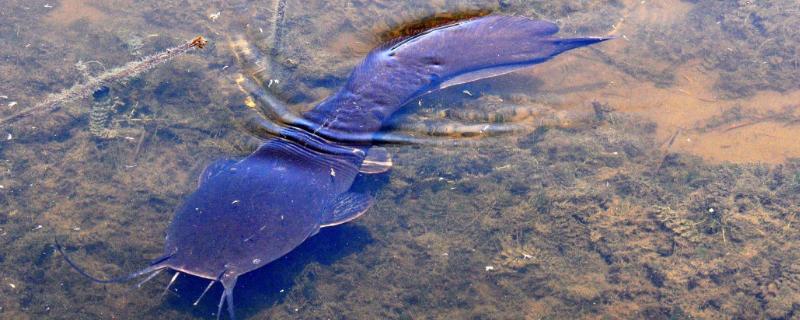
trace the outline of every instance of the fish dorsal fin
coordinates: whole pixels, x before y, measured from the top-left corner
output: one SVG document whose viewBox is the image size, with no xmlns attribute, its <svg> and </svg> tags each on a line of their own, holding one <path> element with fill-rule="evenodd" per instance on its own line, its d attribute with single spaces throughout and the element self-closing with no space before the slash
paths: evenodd
<svg viewBox="0 0 800 320">
<path fill-rule="evenodd" d="M 354 220 L 363 214 L 369 209 L 373 202 L 371 197 L 367 194 L 352 192 L 347 192 L 338 196 L 333 203 L 322 215 L 322 220 L 320 223 L 320 227 L 329 227 L 345 223 Z"/>
<path fill-rule="evenodd" d="M 387 148 L 372 146 L 368 151 L 364 160 L 363 160 L 359 169 L 359 172 L 366 174 L 375 174 L 384 173 L 390 170 L 393 165 L 391 155 L 386 149 Z"/>
<path fill-rule="evenodd" d="M 223 171 L 228 169 L 235 164 L 239 160 L 229 158 L 225 158 L 216 161 L 205 168 L 201 174 L 198 179 L 198 186 L 202 185 L 206 181 L 210 178 L 218 174 Z"/>
</svg>

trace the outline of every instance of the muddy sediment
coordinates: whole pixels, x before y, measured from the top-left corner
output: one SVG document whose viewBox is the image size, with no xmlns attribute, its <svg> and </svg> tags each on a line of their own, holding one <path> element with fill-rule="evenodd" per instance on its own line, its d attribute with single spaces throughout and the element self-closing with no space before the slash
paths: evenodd
<svg viewBox="0 0 800 320">
<path fill-rule="evenodd" d="M 326 230 L 284 258 L 241 279 L 236 291 L 237 310 L 243 318 L 364 319 L 472 318 L 477 319 L 584 318 L 792 318 L 800 305 L 800 271 L 797 267 L 800 179 L 800 148 L 794 138 L 798 127 L 795 19 L 793 2 L 599 1 L 562 1 L 553 3 L 454 1 L 407 3 L 300 2 L 282 1 L 256 7 L 244 1 L 213 6 L 197 1 L 104 4 L 73 0 L 54 3 L 52 9 L 9 0 L 0 25 L 1 112 L 3 116 L 103 71 L 178 44 L 201 33 L 212 45 L 110 88 L 120 103 L 110 112 L 107 123 L 126 133 L 115 139 L 101 139 L 90 132 L 90 99 L 0 129 L 0 286 L 0 319 L 148 318 L 196 319 L 213 317 L 220 288 L 214 288 L 197 308 L 191 305 L 207 283 L 182 276 L 173 290 L 159 298 L 170 277 L 162 275 L 140 288 L 93 284 L 71 270 L 52 247 L 55 237 L 93 274 L 109 277 L 138 269 L 161 254 L 164 232 L 176 207 L 194 187 L 201 168 L 219 157 L 246 155 L 258 141 L 241 130 L 228 106 L 243 103 L 244 96 L 232 82 L 229 71 L 238 68 L 227 43 L 241 36 L 270 61 L 268 79 L 281 79 L 270 88 L 303 110 L 341 85 L 353 65 L 388 32 L 419 19 L 454 12 L 496 12 L 550 19 L 560 24 L 564 34 L 615 34 L 619 39 L 504 78 L 479 82 L 425 97 L 405 120 L 536 124 L 537 111 L 589 110 L 602 104 L 609 112 L 575 126 L 546 125 L 527 132 L 500 136 L 461 147 L 423 146 L 388 147 L 396 163 L 390 175 L 366 178 L 367 188 L 378 188 L 375 207 L 354 223 Z M 281 22 L 275 23 L 276 8 L 283 8 Z"/>
</svg>

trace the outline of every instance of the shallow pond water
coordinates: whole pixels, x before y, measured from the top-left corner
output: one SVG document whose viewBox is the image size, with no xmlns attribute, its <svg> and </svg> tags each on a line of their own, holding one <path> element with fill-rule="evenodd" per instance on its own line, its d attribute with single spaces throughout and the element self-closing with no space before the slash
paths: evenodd
<svg viewBox="0 0 800 320">
<path fill-rule="evenodd" d="M 336 90 L 365 53 L 417 22 L 491 13 L 528 16 L 557 22 L 561 36 L 616 36 L 613 41 L 568 52 L 528 70 L 447 89 L 415 100 L 397 119 L 397 129 L 431 137 L 443 127 L 502 122 L 525 126 L 528 130 L 482 138 L 464 137 L 439 144 L 388 146 L 395 162 L 391 173 L 363 182 L 377 191 L 374 206 L 357 221 L 323 231 L 286 256 L 241 278 L 236 289 L 237 312 L 243 319 L 642 319 L 796 318 L 800 313 L 800 195 L 800 34 L 800 4 L 794 0 L 756 1 L 516 1 L 283 1 L 0 0 L 0 119 L 5 119 L 69 88 L 202 35 L 210 42 L 128 79 L 107 81 L 108 96 L 78 98 L 57 108 L 40 109 L 0 124 L 0 319 L 214 319 L 219 286 L 196 306 L 192 305 L 208 282 L 184 275 L 164 294 L 170 275 L 162 274 L 143 285 L 92 283 L 71 269 L 54 249 L 55 238 L 91 273 L 107 277 L 135 271 L 163 253 L 164 233 L 178 204 L 195 188 L 200 171 L 218 157 L 247 155 L 261 141 L 242 127 L 241 119 L 228 106 L 246 104 L 251 94 L 237 85 L 237 76 L 245 75 L 291 104 L 294 113 L 307 110 Z M 543 121 L 561 113 L 576 121 Z"/>
</svg>

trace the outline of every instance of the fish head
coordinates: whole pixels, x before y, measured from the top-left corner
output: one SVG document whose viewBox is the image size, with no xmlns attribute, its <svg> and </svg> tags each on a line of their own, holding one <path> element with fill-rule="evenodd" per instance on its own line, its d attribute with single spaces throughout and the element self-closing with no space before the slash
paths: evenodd
<svg viewBox="0 0 800 320">
<path fill-rule="evenodd" d="M 286 254 L 319 230 L 324 209 L 341 193 L 339 183 L 335 180 L 345 178 L 346 173 L 341 171 L 337 177 L 336 170 L 315 159 L 303 159 L 289 158 L 275 153 L 265 157 L 249 157 L 239 161 L 228 161 L 212 164 L 201 177 L 198 189 L 188 196 L 178 210 L 167 232 L 165 252 L 174 254 L 168 261 L 171 268 L 208 279 L 214 279 L 225 273 L 241 274 L 258 268 Z"/>
</svg>

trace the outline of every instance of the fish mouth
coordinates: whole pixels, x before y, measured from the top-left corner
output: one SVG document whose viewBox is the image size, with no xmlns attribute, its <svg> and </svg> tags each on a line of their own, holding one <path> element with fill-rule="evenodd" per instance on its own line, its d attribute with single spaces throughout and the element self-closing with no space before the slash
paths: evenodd
<svg viewBox="0 0 800 320">
<path fill-rule="evenodd" d="M 166 289 L 164 290 L 168 290 L 170 286 L 181 272 L 182 273 L 209 280 L 211 280 L 202 293 L 193 304 L 196 306 L 215 283 L 220 283 L 223 287 L 223 293 L 220 298 L 217 313 L 217 319 L 220 319 L 223 307 L 227 302 L 227 307 L 230 319 L 236 319 L 235 314 L 233 300 L 233 290 L 237 281 L 238 275 L 234 273 L 229 273 L 229 269 L 225 269 L 215 275 L 207 274 L 203 272 L 191 271 L 182 266 L 165 265 L 166 267 L 175 271 L 176 272 Z"/>
<path fill-rule="evenodd" d="M 205 279 L 215 281 L 219 280 L 219 277 L 220 273 L 214 274 L 205 274 L 201 272 L 187 270 L 185 267 L 171 266 L 171 265 L 167 267 L 171 269 L 173 269 L 172 270 L 186 274 Z"/>
</svg>

